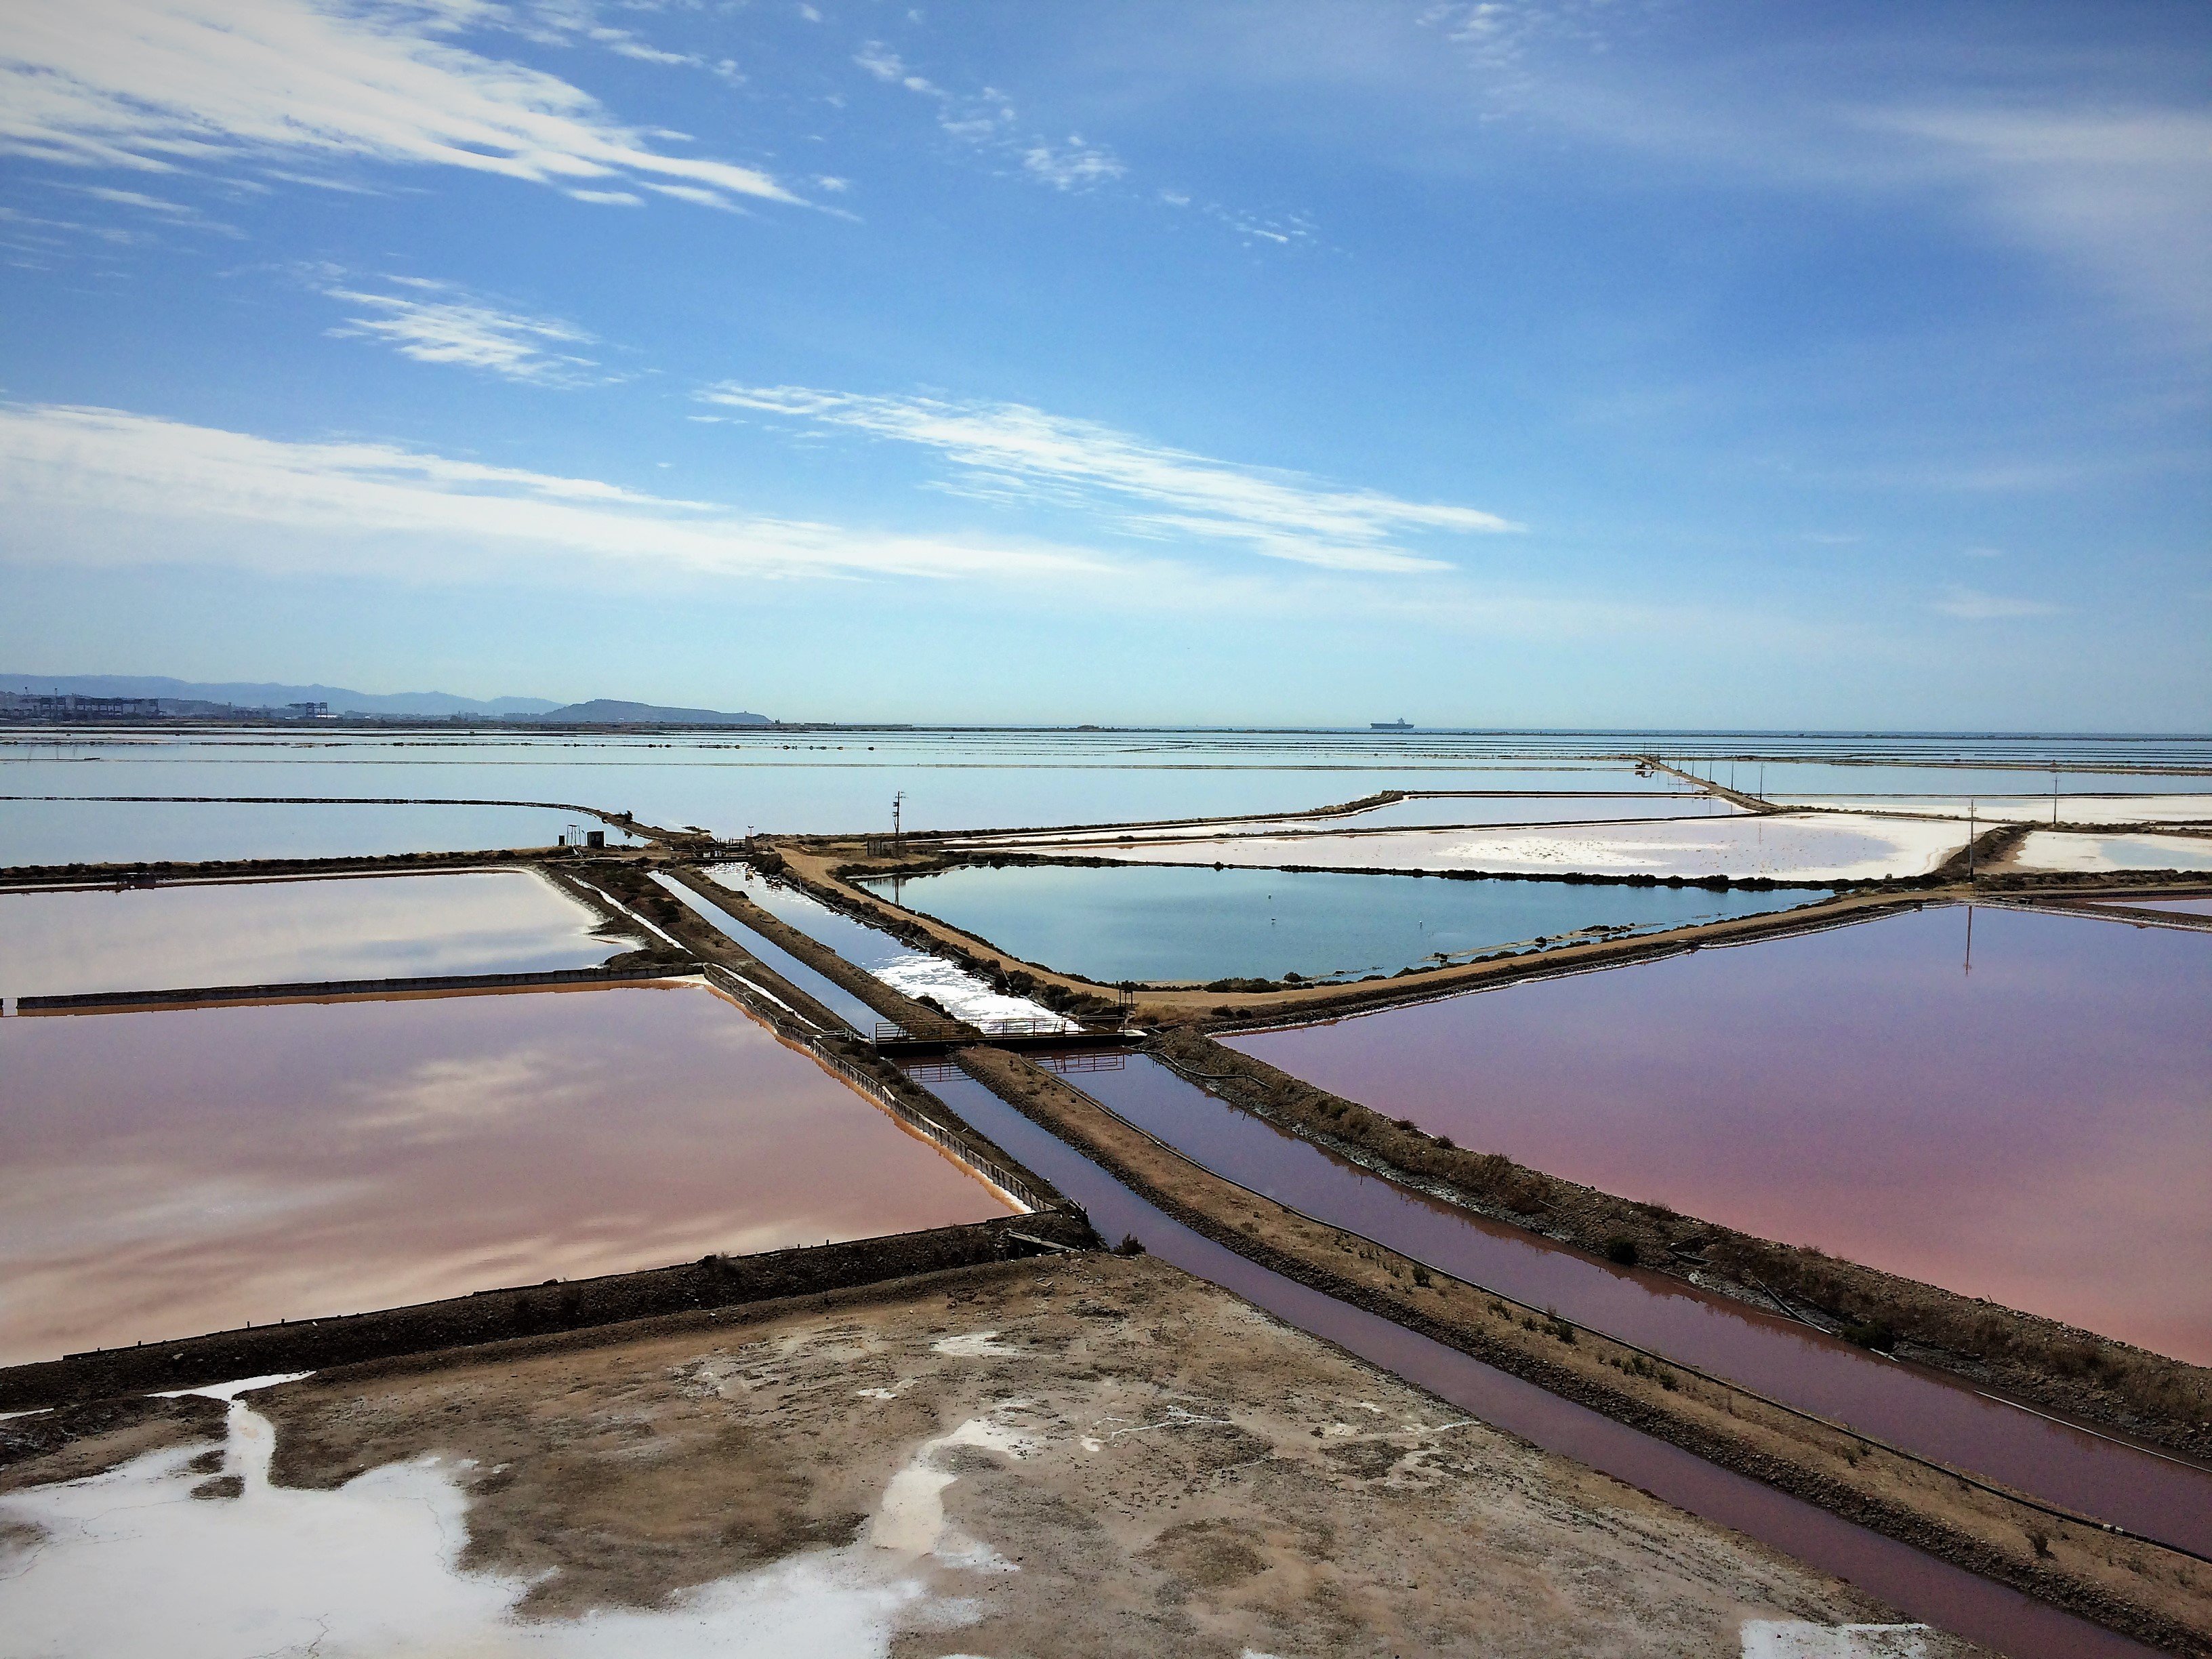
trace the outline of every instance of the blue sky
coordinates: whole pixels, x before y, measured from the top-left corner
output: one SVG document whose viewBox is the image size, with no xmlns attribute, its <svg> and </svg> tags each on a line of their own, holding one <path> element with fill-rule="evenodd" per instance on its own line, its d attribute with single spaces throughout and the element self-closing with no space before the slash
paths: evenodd
<svg viewBox="0 0 2212 1659">
<path fill-rule="evenodd" d="M 529 0 L 76 0 L 15 9 L 0 40 L 0 667 L 708 704 L 821 719 L 1478 724 L 2203 730 L 2212 726 L 2212 14 L 2200 5 L 1577 3 L 959 6 Z"/>
</svg>

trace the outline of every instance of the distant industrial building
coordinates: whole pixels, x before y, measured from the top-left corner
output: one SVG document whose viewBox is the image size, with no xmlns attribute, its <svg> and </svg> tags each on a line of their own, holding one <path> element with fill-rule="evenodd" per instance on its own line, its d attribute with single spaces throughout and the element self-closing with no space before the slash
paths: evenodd
<svg viewBox="0 0 2212 1659">
<path fill-rule="evenodd" d="M 51 720 L 89 720 L 158 718 L 161 711 L 157 699 L 99 696 L 74 694 L 9 694 L 0 702 L 0 712 Z"/>
</svg>

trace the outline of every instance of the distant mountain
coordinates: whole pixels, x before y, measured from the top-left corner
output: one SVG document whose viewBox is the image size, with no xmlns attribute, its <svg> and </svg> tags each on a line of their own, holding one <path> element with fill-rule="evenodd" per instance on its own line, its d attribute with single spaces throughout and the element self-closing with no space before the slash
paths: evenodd
<svg viewBox="0 0 2212 1659">
<path fill-rule="evenodd" d="M 162 677 L 94 675 L 45 676 L 0 673 L 0 691 L 23 693 L 71 693 L 82 696 L 160 699 L 165 703 L 199 705 L 168 712 L 206 713 L 210 705 L 249 708 L 284 707 L 293 702 L 326 702 L 331 713 L 441 717 L 459 714 L 499 716 L 541 714 L 559 707 L 551 699 L 503 697 L 483 701 L 438 692 L 370 694 L 326 685 L 248 683 L 195 683 Z"/>
<path fill-rule="evenodd" d="M 750 712 L 729 713 L 696 708 L 666 707 L 609 699 L 598 699 L 558 708 L 525 717 L 550 723 L 590 725 L 641 724 L 732 725 L 763 726 L 776 724 L 769 717 Z"/>
</svg>

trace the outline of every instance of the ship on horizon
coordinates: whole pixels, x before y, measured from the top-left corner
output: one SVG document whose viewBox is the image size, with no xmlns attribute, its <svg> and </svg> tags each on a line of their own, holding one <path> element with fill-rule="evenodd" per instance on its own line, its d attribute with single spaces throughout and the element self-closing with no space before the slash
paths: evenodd
<svg viewBox="0 0 2212 1659">
<path fill-rule="evenodd" d="M 1401 716 L 1397 720 L 1370 722 L 1370 730 L 1380 731 L 1411 731 L 1415 729 L 1413 724 Z"/>
</svg>

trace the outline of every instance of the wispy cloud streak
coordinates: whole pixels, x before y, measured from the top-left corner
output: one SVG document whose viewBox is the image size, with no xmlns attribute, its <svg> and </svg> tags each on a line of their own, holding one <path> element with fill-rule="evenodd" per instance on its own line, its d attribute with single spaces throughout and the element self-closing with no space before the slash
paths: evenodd
<svg viewBox="0 0 2212 1659">
<path fill-rule="evenodd" d="M 574 387 L 608 380 L 594 360 L 563 348 L 595 343 L 594 337 L 569 323 L 500 307 L 451 283 L 417 278 L 392 278 L 401 293 L 378 293 L 345 287 L 327 288 L 326 295 L 365 312 L 330 331 L 335 337 L 376 339 L 416 361 L 476 368 L 514 380 L 548 386 Z"/>
<path fill-rule="evenodd" d="M 744 516 L 715 502 L 656 496 L 604 482 L 491 465 L 377 442 L 291 442 L 100 408 L 0 404 L 0 546 L 20 561 L 138 564 L 208 557 L 295 574 L 331 567 L 445 578 L 509 573 L 523 565 L 555 578 L 580 569 L 623 581 L 684 577 L 772 579 L 891 577 L 1056 581 L 1115 573 L 1113 561 L 1065 547 L 878 533 L 818 522 Z M 141 526 L 136 532 L 93 533 L 118 523 Z"/>
<path fill-rule="evenodd" d="M 1410 501 L 1375 491 L 1334 489 L 1294 473 L 1242 466 L 1143 441 L 1097 423 L 1057 417 L 1022 404 L 954 403 L 924 398 L 872 397 L 793 386 L 756 387 L 726 383 L 702 393 L 707 401 L 924 447 L 940 453 L 968 473 L 960 486 L 968 493 L 996 497 L 1026 496 L 1094 509 L 1109 501 L 1124 526 L 1152 535 L 1178 534 L 1233 542 L 1270 557 L 1349 571 L 1403 572 L 1446 568 L 1443 561 L 1404 550 L 1392 540 L 1401 532 L 1497 533 L 1520 528 L 1496 514 L 1465 507 Z"/>
<path fill-rule="evenodd" d="M 2043 601 L 1993 594 L 1961 585 L 1954 584 L 1931 606 L 1936 612 L 1966 621 L 2010 620 L 2059 614 L 2063 607 Z"/>
<path fill-rule="evenodd" d="M 768 173 L 730 162 L 667 155 L 579 88 L 552 75 L 475 53 L 442 36 L 503 16 L 498 7 L 407 0 L 78 0 L 13 8 L 0 41 L 0 151 L 53 163 L 160 173 L 237 161 L 403 163 L 455 167 L 585 192 L 641 184 L 681 187 L 726 204 L 739 199 L 797 200 Z"/>
</svg>

